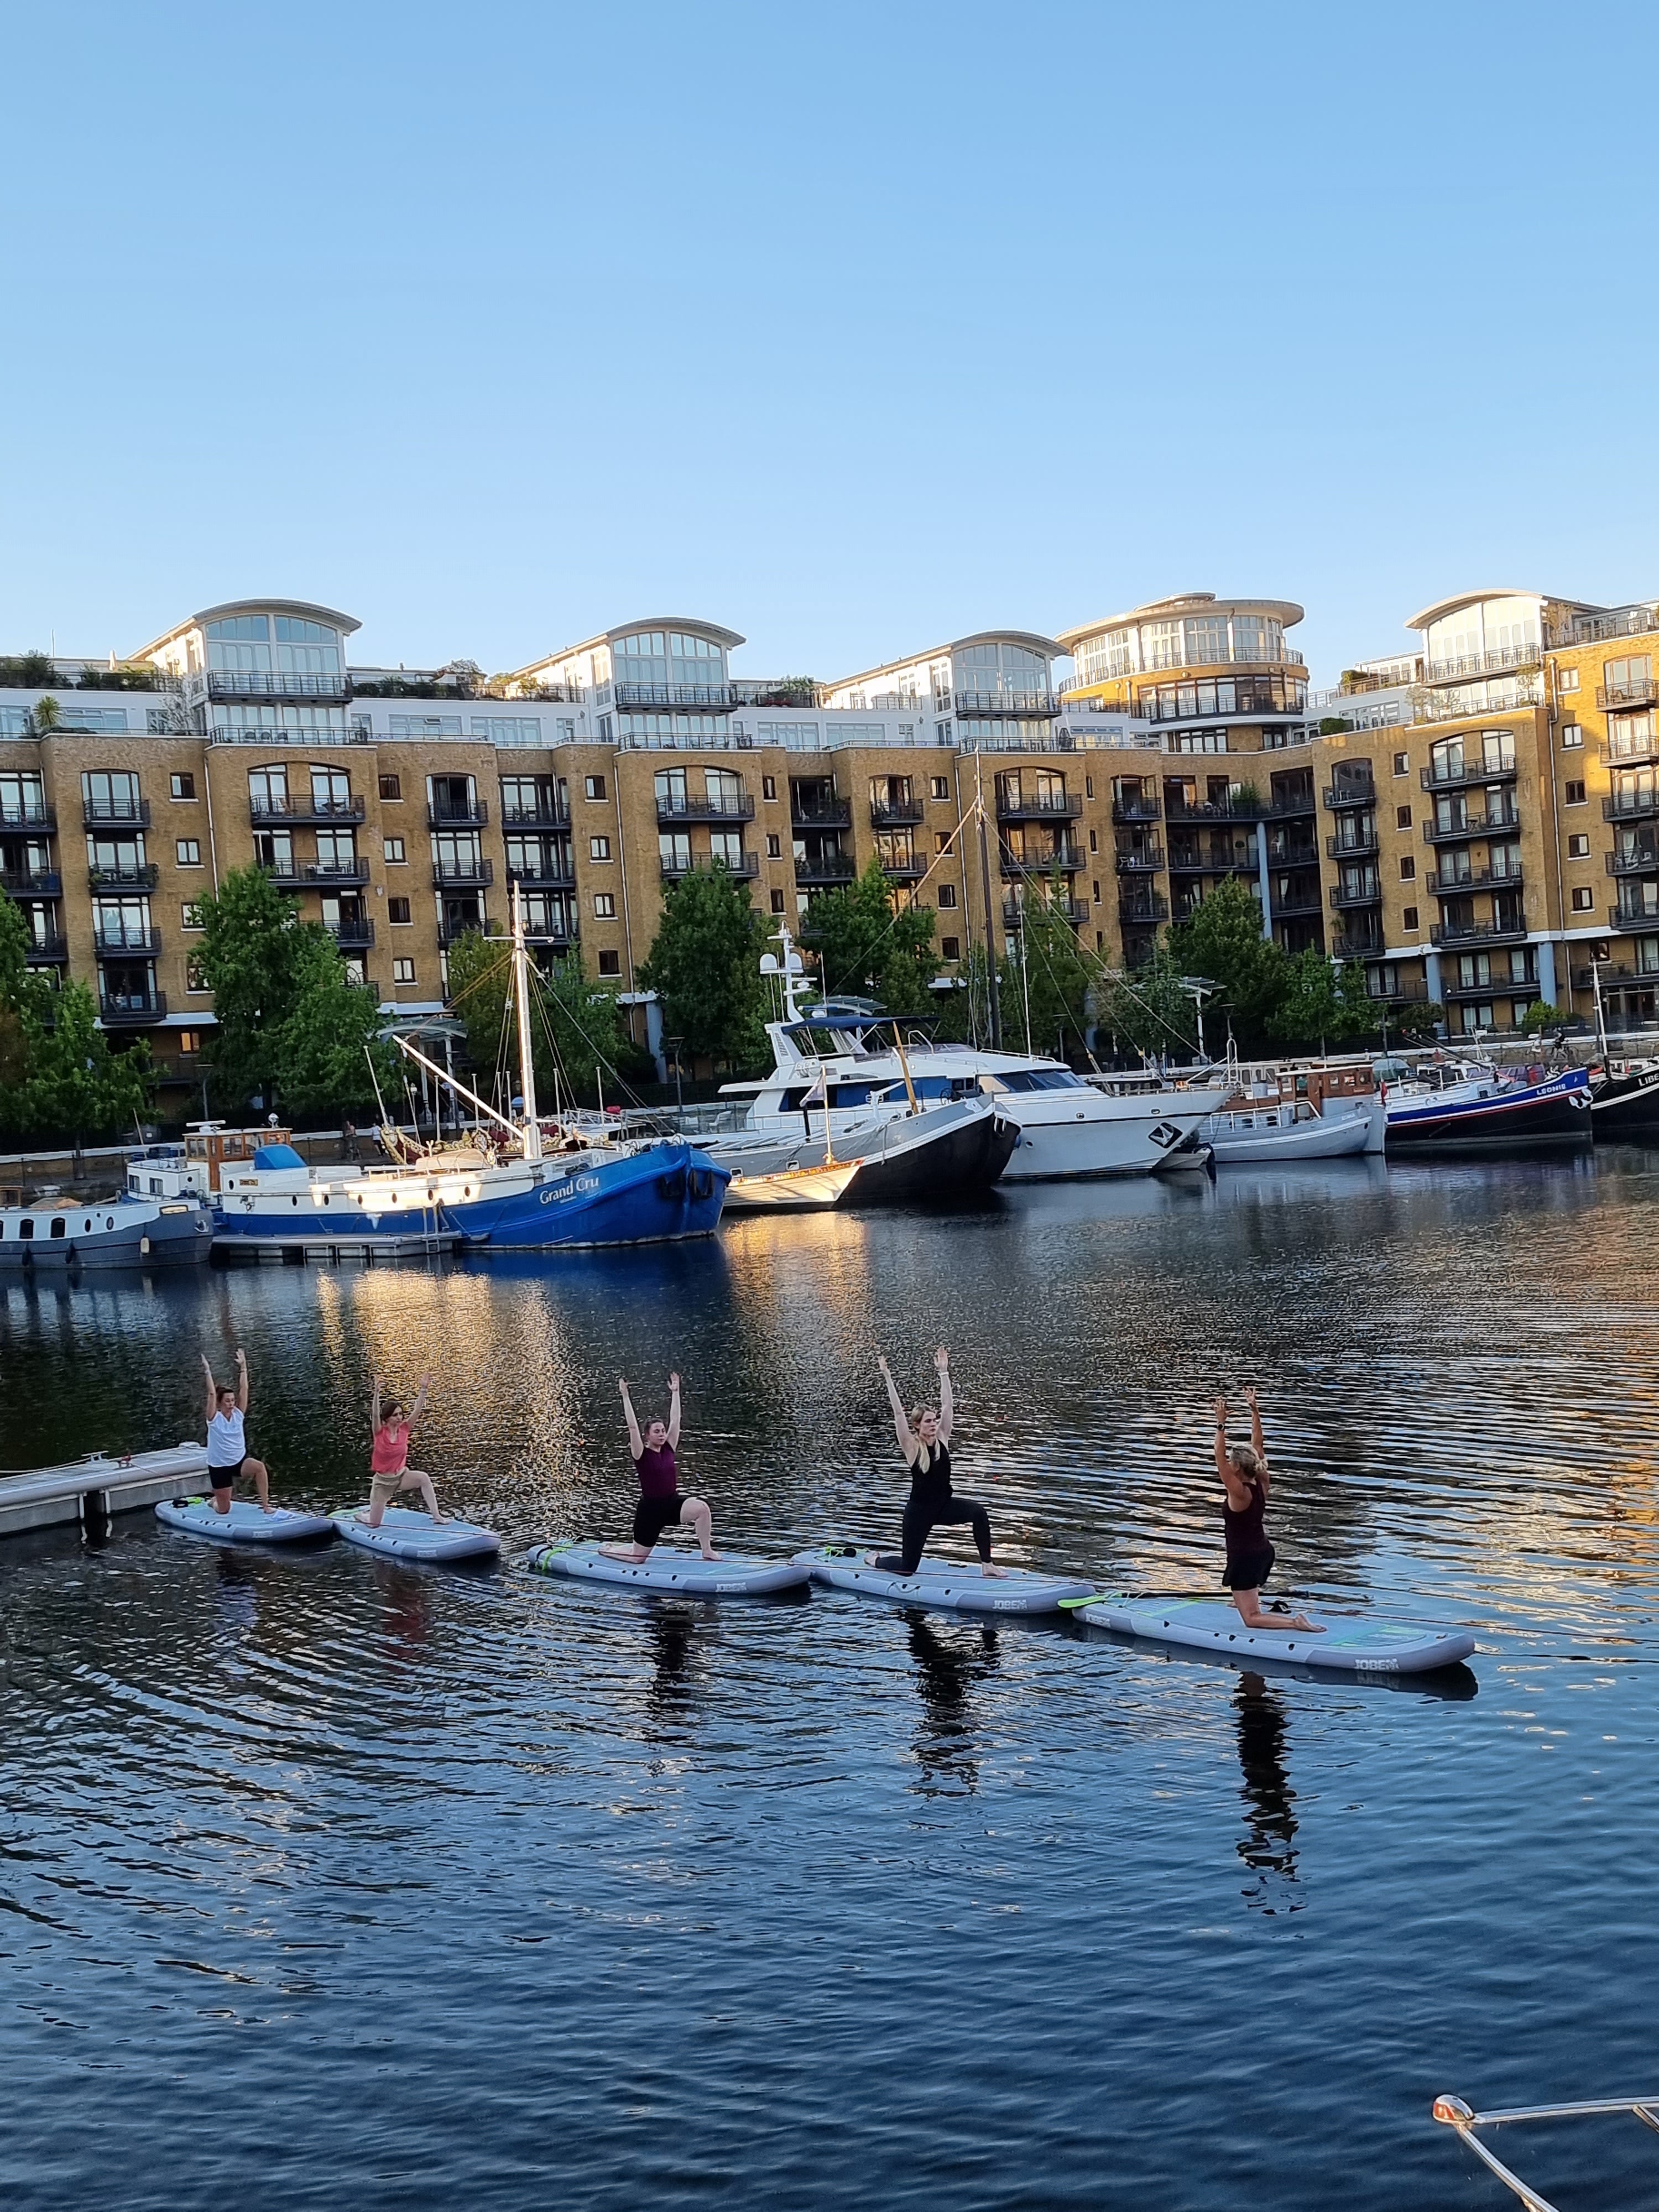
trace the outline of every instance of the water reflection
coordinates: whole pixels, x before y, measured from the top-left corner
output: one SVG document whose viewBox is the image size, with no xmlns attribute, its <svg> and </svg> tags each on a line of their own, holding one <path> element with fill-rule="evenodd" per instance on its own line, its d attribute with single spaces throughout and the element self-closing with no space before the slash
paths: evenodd
<svg viewBox="0 0 1659 2212">
<path fill-rule="evenodd" d="M 1285 1714 L 1280 1694 L 1257 1672 L 1242 1674 L 1235 1692 L 1236 1729 L 1248 1831 L 1237 1845 L 1238 1856 L 1254 1876 L 1242 1893 L 1249 1907 L 1271 1916 L 1299 1911 L 1304 1900 L 1299 1896 L 1294 1791 L 1291 1787 L 1285 1762 L 1286 1738 Z"/>
<path fill-rule="evenodd" d="M 682 1605 L 656 1602 L 649 1605 L 647 1647 L 653 1666 L 647 1698 L 647 1711 L 659 1721 L 684 1720 L 696 1710 L 705 1687 L 703 1670 L 695 1652 L 698 1622 L 692 1610 Z"/>
<path fill-rule="evenodd" d="M 376 1583 L 382 1601 L 382 1624 L 388 1643 L 395 1656 L 408 1662 L 422 1659 L 434 1633 L 435 1582 L 421 1569 L 371 1555 Z"/>
<path fill-rule="evenodd" d="M 915 1746 L 922 1790 L 927 1793 L 974 1794 L 979 1783 L 978 1730 L 972 1692 L 996 1674 L 1000 1659 L 995 1628 L 940 1630 L 922 1614 L 911 1614 L 908 1626 L 908 1647 L 914 1661 L 923 1712 Z"/>
</svg>

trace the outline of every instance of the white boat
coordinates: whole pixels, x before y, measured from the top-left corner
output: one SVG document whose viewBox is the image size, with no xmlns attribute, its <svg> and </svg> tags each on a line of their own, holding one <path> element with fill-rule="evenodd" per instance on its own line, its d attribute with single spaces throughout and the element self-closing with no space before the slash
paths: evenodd
<svg viewBox="0 0 1659 2212">
<path fill-rule="evenodd" d="M 33 1206 L 0 1209 L 0 1267 L 145 1267 L 206 1261 L 211 1247 L 212 1223 L 208 1209 L 193 1195 L 177 1193 L 128 1194 L 95 1202 L 58 1198 Z"/>
<path fill-rule="evenodd" d="M 811 1166 L 787 1166 L 769 1173 L 735 1172 L 726 1193 L 726 1213 L 758 1211 L 795 1212 L 829 1210 L 845 1202 L 865 1167 L 861 1159 Z"/>
<path fill-rule="evenodd" d="M 1306 1098 L 1232 1108 L 1207 1118 L 1201 1130 L 1218 1166 L 1233 1167 L 1352 1157 L 1382 1148 L 1384 1114 L 1382 1102 L 1375 1097 L 1328 1099 L 1322 1113 Z"/>
<path fill-rule="evenodd" d="M 1000 1179 L 1006 1182 L 1143 1174 L 1158 1170 L 1226 1099 L 1220 1088 L 1115 1090 L 1091 1084 L 1052 1057 L 904 1037 L 903 1025 L 856 1000 L 829 1000 L 804 1011 L 800 1004 L 800 963 L 783 931 L 784 959 L 763 964 L 783 981 L 784 1019 L 766 1024 L 775 1059 L 772 1075 L 756 1082 L 725 1085 L 721 1095 L 748 1099 L 744 1134 L 809 1137 L 821 1106 L 828 1117 L 835 1149 L 843 1158 L 868 1147 L 871 1119 L 989 1102 L 1016 1135 Z M 729 1165 L 734 1155 L 720 1139 L 710 1146 Z"/>
</svg>

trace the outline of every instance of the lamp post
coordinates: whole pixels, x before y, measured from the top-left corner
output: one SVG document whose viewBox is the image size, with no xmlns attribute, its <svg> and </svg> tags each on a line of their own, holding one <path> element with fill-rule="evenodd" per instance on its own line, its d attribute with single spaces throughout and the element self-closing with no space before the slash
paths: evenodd
<svg viewBox="0 0 1659 2212">
<path fill-rule="evenodd" d="M 684 1037 L 669 1037 L 666 1042 L 673 1056 L 677 1099 L 677 1117 L 683 1126 L 684 1112 L 681 1053 Z"/>
</svg>

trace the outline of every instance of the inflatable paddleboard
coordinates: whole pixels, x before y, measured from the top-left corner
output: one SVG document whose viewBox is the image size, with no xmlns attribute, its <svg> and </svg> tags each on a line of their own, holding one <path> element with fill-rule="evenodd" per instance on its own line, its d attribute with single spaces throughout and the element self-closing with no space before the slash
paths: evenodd
<svg viewBox="0 0 1659 2212">
<path fill-rule="evenodd" d="M 184 1533 L 216 1541 L 272 1545 L 316 1540 L 334 1534 L 334 1523 L 329 1517 L 279 1507 L 266 1515 L 254 1501 L 234 1499 L 228 1514 L 216 1512 L 210 1498 L 198 1498 L 161 1502 L 155 1509 L 158 1518 Z"/>
<path fill-rule="evenodd" d="M 380 1524 L 372 1528 L 358 1516 L 358 1509 L 338 1511 L 331 1518 L 344 1540 L 368 1552 L 405 1560 L 449 1562 L 499 1553 L 501 1539 L 494 1531 L 454 1518 L 435 1524 L 424 1511 L 392 1507 L 386 1510 Z"/>
<path fill-rule="evenodd" d="M 1333 1671 L 1359 1673 L 1415 1673 L 1448 1667 L 1473 1655 L 1476 1641 L 1469 1632 L 1431 1624 L 1322 1613 L 1317 1608 L 1298 1607 L 1324 1625 L 1324 1632 L 1249 1630 L 1231 1602 L 1213 1600 L 1160 1600 L 1105 1595 L 1070 1607 L 1085 1622 L 1139 1638 L 1192 1648 L 1240 1659 L 1273 1658 Z"/>
<path fill-rule="evenodd" d="M 846 1546 L 824 1546 L 795 1554 L 796 1564 L 809 1570 L 815 1582 L 860 1595 L 975 1613 L 1032 1615 L 1056 1612 L 1068 1600 L 1082 1600 L 1093 1593 L 1093 1585 L 1082 1579 L 1010 1568 L 1002 1577 L 985 1577 L 976 1560 L 968 1564 L 924 1556 L 915 1576 L 908 1577 L 866 1566 L 861 1549 Z"/>
<path fill-rule="evenodd" d="M 789 1561 L 731 1554 L 707 1562 L 696 1553 L 659 1547 L 639 1565 L 604 1556 L 596 1542 L 582 1541 L 538 1547 L 527 1555 L 525 1564 L 536 1572 L 645 1590 L 705 1596 L 763 1595 L 803 1586 L 811 1579 L 805 1566 Z"/>
</svg>

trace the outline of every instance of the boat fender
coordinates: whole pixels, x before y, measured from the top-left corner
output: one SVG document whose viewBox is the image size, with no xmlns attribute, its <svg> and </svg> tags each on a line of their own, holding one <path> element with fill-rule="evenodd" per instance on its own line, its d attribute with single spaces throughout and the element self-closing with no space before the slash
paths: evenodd
<svg viewBox="0 0 1659 2212">
<path fill-rule="evenodd" d="M 147 1234 L 141 1237 L 139 1249 L 142 1255 L 149 1255 L 151 1250 L 151 1240 Z"/>
</svg>

